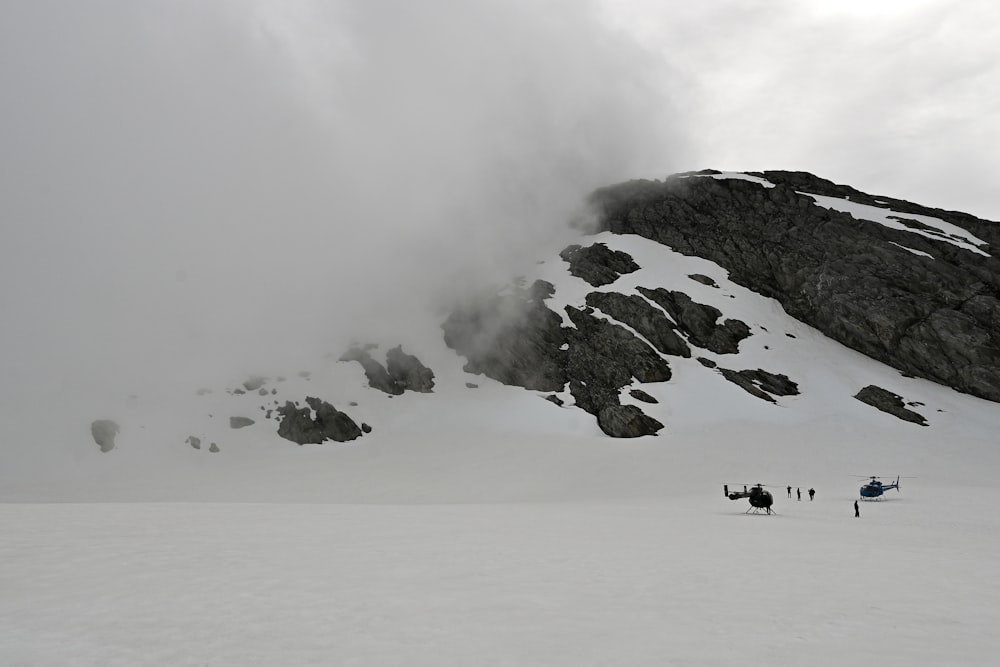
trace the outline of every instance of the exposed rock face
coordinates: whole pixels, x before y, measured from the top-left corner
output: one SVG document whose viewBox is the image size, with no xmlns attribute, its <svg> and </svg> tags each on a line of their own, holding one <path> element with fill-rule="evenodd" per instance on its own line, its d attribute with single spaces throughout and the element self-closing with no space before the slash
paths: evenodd
<svg viewBox="0 0 1000 667">
<path fill-rule="evenodd" d="M 1000 398 L 1000 225 L 965 214 L 932 209 L 885 197 L 876 197 L 800 172 L 764 172 L 757 175 L 777 185 L 771 189 L 747 180 L 700 177 L 672 177 L 664 182 L 634 181 L 599 190 L 591 197 L 601 216 L 601 229 L 624 234 L 637 234 L 667 245 L 682 253 L 710 259 L 728 270 L 732 281 L 779 301 L 787 313 L 848 346 L 907 373 L 932 380 L 995 402 Z M 831 196 L 896 211 L 905 222 L 906 214 L 932 216 L 967 230 L 989 244 L 981 248 L 989 257 L 945 242 L 889 227 L 816 205 L 814 199 L 800 192 Z M 906 250 L 929 254 L 930 258 Z"/>
<path fill-rule="evenodd" d="M 234 429 L 238 429 L 255 424 L 255 420 L 245 417 L 235 416 L 237 417 L 230 417 L 230 428 Z"/>
<path fill-rule="evenodd" d="M 576 328 L 567 331 L 569 343 L 566 372 L 570 378 L 569 386 L 578 406 L 596 416 L 608 405 L 619 405 L 619 391 L 635 379 L 641 382 L 661 382 L 669 380 L 672 375 L 669 365 L 656 351 L 623 327 L 594 316 L 591 312 L 580 310 L 570 306 L 565 309 Z"/>
<path fill-rule="evenodd" d="M 732 354 L 738 352 L 739 342 L 750 335 L 750 327 L 740 320 L 726 319 L 721 325 L 717 323 L 722 314 L 719 310 L 711 306 L 694 302 L 689 296 L 681 292 L 667 290 L 663 288 L 649 289 L 639 286 L 638 291 L 665 310 L 677 323 L 679 328 L 688 338 L 692 345 L 721 354 Z"/>
<path fill-rule="evenodd" d="M 426 393 L 432 392 L 434 385 L 434 372 L 422 364 L 417 357 L 403 353 L 401 345 L 389 350 L 387 357 L 387 368 L 370 355 L 367 348 L 353 347 L 340 357 L 340 361 L 358 361 L 364 370 L 370 386 L 391 395 L 400 395 L 409 390 Z"/>
<path fill-rule="evenodd" d="M 468 358 L 465 371 L 484 374 L 506 384 L 544 391 L 563 391 L 568 383 L 577 406 L 597 417 L 605 407 L 620 406 L 619 392 L 633 381 L 656 382 L 670 380 L 670 366 L 655 350 L 625 328 L 595 315 L 592 308 L 583 310 L 567 306 L 566 311 L 576 328 L 562 327 L 562 318 L 546 307 L 543 300 L 552 294 L 552 284 L 537 280 L 529 289 L 516 291 L 512 294 L 491 297 L 454 311 L 443 325 L 446 343 Z M 643 318 L 656 318 L 667 327 L 664 331 L 649 333 L 657 341 L 671 332 L 669 321 L 651 305 L 635 296 L 639 303 L 616 294 L 595 296 L 594 300 L 610 310 L 633 313 L 637 329 L 644 327 Z M 638 407 L 623 413 L 612 411 L 606 421 L 615 433 L 655 431 L 652 423 L 635 419 Z M 560 406 L 561 399 L 551 395 L 548 399 Z M 628 417 L 629 428 L 622 427 L 622 416 Z M 677 353 L 688 348 L 673 347 Z"/>
<path fill-rule="evenodd" d="M 567 354 L 564 348 L 568 340 L 560 316 L 546 307 L 543 300 L 552 294 L 553 286 L 545 281 L 537 281 L 527 290 L 516 290 L 513 294 L 492 296 L 466 305 L 452 312 L 442 325 L 446 344 L 467 358 L 464 370 L 470 373 L 483 374 L 506 384 L 544 391 L 562 391 L 568 379 L 566 371 Z"/>
<path fill-rule="evenodd" d="M 629 438 L 647 435 L 654 435 L 663 428 L 663 424 L 653 418 L 646 415 L 636 406 L 624 405 L 610 405 L 602 408 L 597 416 L 599 427 L 609 436 L 621 438 Z"/>
<path fill-rule="evenodd" d="M 631 327 L 644 337 L 661 353 L 687 358 L 691 356 L 690 348 L 681 336 L 676 333 L 674 324 L 657 308 L 641 297 L 636 295 L 628 296 L 613 292 L 592 292 L 585 297 L 587 305 L 599 309 L 611 317 Z"/>
<path fill-rule="evenodd" d="M 99 445 L 102 453 L 107 453 L 115 448 L 115 437 L 119 433 L 120 429 L 119 425 L 113 420 L 94 420 L 91 425 L 91 433 L 95 443 Z"/>
<path fill-rule="evenodd" d="M 588 247 L 582 247 L 578 245 L 572 245 L 560 252 L 560 257 L 570 264 L 570 274 L 585 280 L 591 285 L 596 287 L 612 283 L 622 275 L 636 271 L 640 268 L 634 261 L 631 256 L 624 252 L 611 250 L 605 245 L 598 242 Z"/>
<path fill-rule="evenodd" d="M 920 414 L 905 407 L 902 397 L 875 385 L 869 385 L 857 393 L 854 398 L 905 421 L 927 426 L 926 419 Z"/>
<path fill-rule="evenodd" d="M 314 397 L 306 397 L 305 401 L 310 408 L 297 408 L 292 402 L 288 401 L 276 410 L 280 418 L 278 436 L 300 444 L 319 444 L 328 440 L 344 442 L 356 439 L 362 435 L 362 429 L 346 414 L 337 410 L 331 404 Z M 315 419 L 311 414 L 315 412 Z"/>
</svg>

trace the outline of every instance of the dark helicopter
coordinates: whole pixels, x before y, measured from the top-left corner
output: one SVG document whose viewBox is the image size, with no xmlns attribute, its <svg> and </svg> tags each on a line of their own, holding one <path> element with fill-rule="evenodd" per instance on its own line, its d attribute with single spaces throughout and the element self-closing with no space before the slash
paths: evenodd
<svg viewBox="0 0 1000 667">
<path fill-rule="evenodd" d="M 862 499 L 879 499 L 887 490 L 896 489 L 899 493 L 899 481 L 900 477 L 898 475 L 895 482 L 891 482 L 883 483 L 878 476 L 868 476 L 871 480 L 860 487 L 860 495 Z"/>
<path fill-rule="evenodd" d="M 729 491 L 728 485 L 724 485 L 724 494 L 731 500 L 735 500 L 743 498 L 747 498 L 751 506 L 746 513 L 758 513 L 763 509 L 769 515 L 774 513 L 771 508 L 773 504 L 773 498 L 772 494 L 764 489 L 762 484 L 759 483 L 747 489 L 745 484 L 742 491 Z"/>
</svg>

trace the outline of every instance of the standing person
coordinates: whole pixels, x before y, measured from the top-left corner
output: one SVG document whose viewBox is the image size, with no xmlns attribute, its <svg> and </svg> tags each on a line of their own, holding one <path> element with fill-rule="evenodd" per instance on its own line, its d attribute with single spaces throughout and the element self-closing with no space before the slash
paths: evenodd
<svg viewBox="0 0 1000 667">
<path fill-rule="evenodd" d="M 797 496 L 797 500 L 800 501 L 801 501 L 801 489 L 799 488 L 796 489 Z"/>
<path fill-rule="evenodd" d="M 815 489 L 811 487 L 808 491 L 810 501 L 814 500 L 815 493 Z"/>
<path fill-rule="evenodd" d="M 792 491 L 792 487 L 788 485 L 787 490 L 788 498 L 791 498 Z"/>
<path fill-rule="evenodd" d="M 855 517 L 858 518 L 860 517 L 858 501 L 856 500 L 855 499 L 854 504 Z"/>
</svg>

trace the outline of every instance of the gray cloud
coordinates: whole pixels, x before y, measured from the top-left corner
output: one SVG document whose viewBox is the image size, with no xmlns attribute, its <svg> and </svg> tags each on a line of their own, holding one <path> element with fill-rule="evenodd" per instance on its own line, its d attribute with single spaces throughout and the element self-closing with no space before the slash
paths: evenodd
<svg viewBox="0 0 1000 667">
<path fill-rule="evenodd" d="M 404 326 L 408 308 L 419 308 L 444 291 L 504 276 L 535 259 L 529 249 L 565 230 L 565 221 L 588 189 L 606 182 L 684 168 L 685 150 L 668 71 L 626 35 L 603 29 L 589 5 L 573 2 L 314 2 L 219 3 L 99 1 L 8 3 L 0 11 L 0 83 L 4 91 L 0 211 L 5 239 L 0 266 L 0 306 L 5 314 L 3 370 L 8 398 L 61 387 L 123 387 L 144 377 L 212 377 L 334 349 L 343 338 L 372 328 Z"/>
<path fill-rule="evenodd" d="M 782 0 L 677 4 L 635 0 L 605 4 L 611 17 L 675 65 L 692 85 L 686 105 L 693 110 L 687 130 L 696 136 L 698 165 L 737 170 L 776 168 L 807 170 L 870 192 L 914 200 L 924 204 L 967 211 L 991 219 L 1000 219 L 1000 199 L 987 176 L 1000 170 L 1000 157 L 992 148 L 1000 144 L 1000 102 L 992 82 L 1000 80 L 1000 5 L 984 0 L 957 3 L 940 0 L 893 2 Z"/>
<path fill-rule="evenodd" d="M 62 387 L 121 388 L 143 378 L 172 376 L 191 383 L 334 350 L 347 336 L 406 326 L 410 314 L 459 289 L 506 278 L 535 261 L 534 249 L 566 232 L 565 222 L 590 187 L 633 177 L 658 177 L 681 169 L 804 169 L 878 193 L 1000 218 L 1000 201 L 988 176 L 1000 169 L 1000 103 L 991 84 L 1000 76 L 1000 8 L 986 0 L 833 3 L 781 0 L 700 3 L 621 1 L 354 1 L 41 0 L 0 5 L 0 279 L 2 404 Z"/>
</svg>

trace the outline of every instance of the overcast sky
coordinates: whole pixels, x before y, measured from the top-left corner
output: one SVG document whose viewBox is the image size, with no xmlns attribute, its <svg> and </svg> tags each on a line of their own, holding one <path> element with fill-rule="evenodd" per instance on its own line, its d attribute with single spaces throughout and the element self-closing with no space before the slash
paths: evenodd
<svg viewBox="0 0 1000 667">
<path fill-rule="evenodd" d="M 347 336 L 406 328 L 406 313 L 465 286 L 503 279 L 536 260 L 532 251 L 566 233 L 565 222 L 591 187 L 635 177 L 658 178 L 687 169 L 801 169 L 875 193 L 1000 219 L 1000 191 L 994 185 L 1000 142 L 1000 5 L 986 0 L 881 2 L 779 0 L 706 2 L 541 0 L 472 1 L 0 0 L 0 289 L 3 396 L 30 395 L 41 387 L 114 385 L 152 374 L 207 377 L 292 361 L 299 354 L 337 351 Z"/>
</svg>

